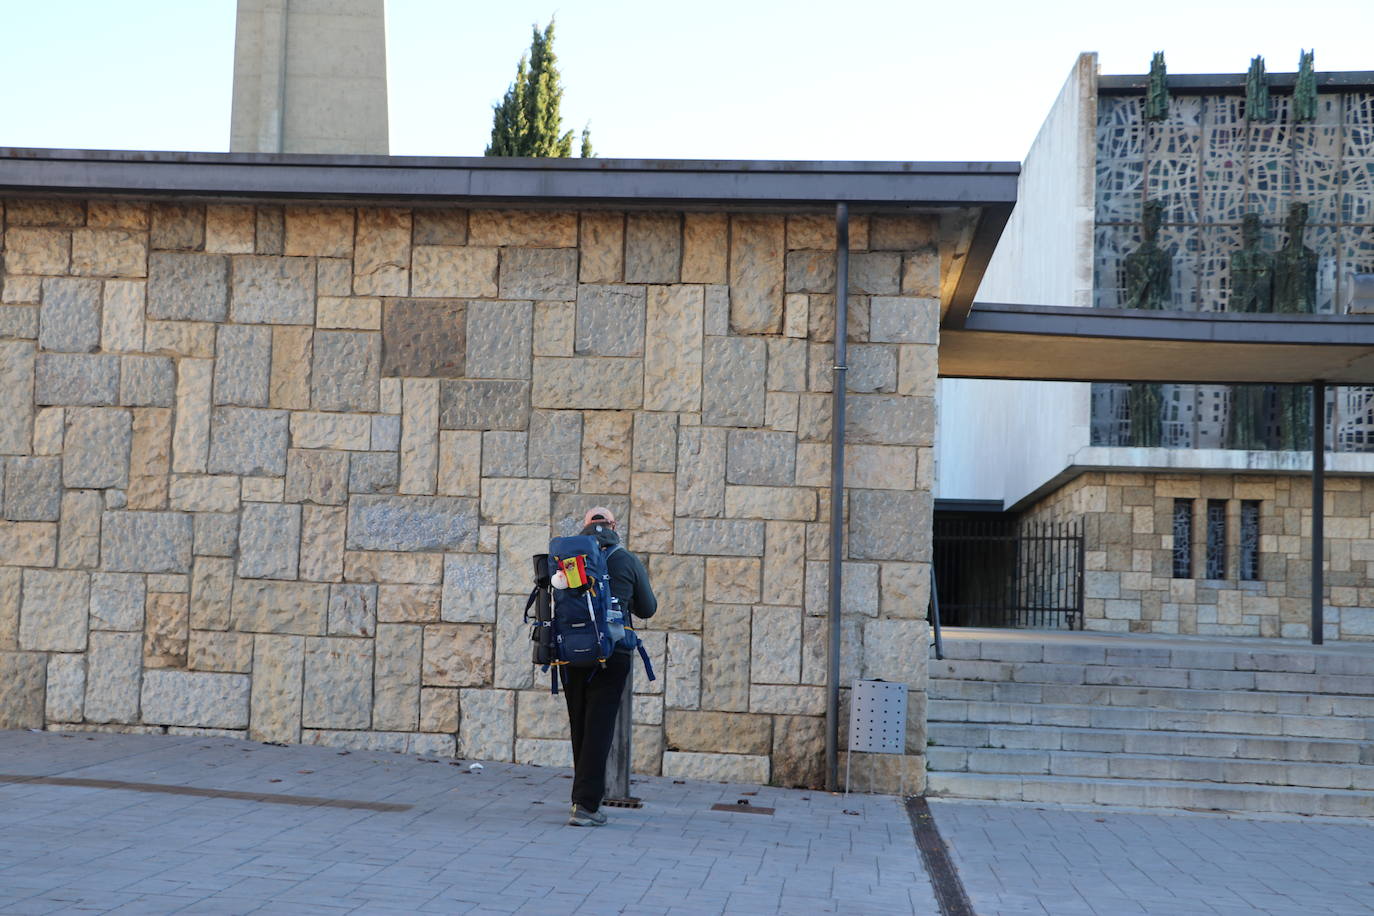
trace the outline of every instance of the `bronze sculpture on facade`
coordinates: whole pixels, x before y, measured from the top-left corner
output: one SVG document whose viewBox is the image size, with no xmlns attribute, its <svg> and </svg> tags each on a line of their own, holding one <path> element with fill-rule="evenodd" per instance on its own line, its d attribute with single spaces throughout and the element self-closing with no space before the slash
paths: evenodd
<svg viewBox="0 0 1374 916">
<path fill-rule="evenodd" d="M 1245 116 L 1247 121 L 1257 122 L 1270 120 L 1272 116 L 1268 84 L 1263 56 L 1257 55 L 1252 59 L 1246 79 L 1246 93 Z"/>
<path fill-rule="evenodd" d="M 1124 288 L 1125 308 L 1159 310 L 1168 308 L 1172 303 L 1172 258 L 1158 245 L 1158 235 L 1164 208 L 1159 200 L 1145 201 L 1143 209 L 1141 245 L 1127 256 L 1124 263 Z M 1131 445 L 1143 447 L 1158 447 L 1161 443 L 1162 398 L 1159 385 L 1152 383 L 1131 383 L 1129 393 Z"/>
<path fill-rule="evenodd" d="M 1251 212 L 1242 217 L 1242 246 L 1231 254 L 1229 265 L 1230 289 L 1227 306 L 1229 312 L 1256 313 L 1273 311 L 1273 256 L 1262 248 L 1260 214 Z M 1230 448 L 1264 449 L 1264 408 L 1266 388 L 1255 385 L 1236 385 L 1231 388 L 1231 400 L 1228 421 L 1228 436 Z"/>
<path fill-rule="evenodd" d="M 1303 51 L 1300 55 L 1299 69 L 1294 87 L 1292 109 L 1292 121 L 1297 122 L 1305 122 L 1314 121 L 1316 114 L 1317 98 L 1313 51 Z"/>
<path fill-rule="evenodd" d="M 1144 111 L 1144 119 L 1149 120 L 1162 120 L 1167 116 L 1169 104 L 1167 84 L 1167 73 L 1163 52 L 1155 52 L 1152 59 Z"/>
</svg>

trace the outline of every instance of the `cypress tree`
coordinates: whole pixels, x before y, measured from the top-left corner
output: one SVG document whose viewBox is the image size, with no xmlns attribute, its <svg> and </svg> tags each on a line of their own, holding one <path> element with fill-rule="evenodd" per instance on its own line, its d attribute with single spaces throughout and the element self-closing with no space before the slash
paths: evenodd
<svg viewBox="0 0 1374 916">
<path fill-rule="evenodd" d="M 567 158 L 572 155 L 573 131 L 562 131 L 561 110 L 562 88 L 553 46 L 554 22 L 550 21 L 542 33 L 536 23 L 532 30 L 532 39 L 529 53 L 521 57 L 515 79 L 499 104 L 495 105 L 491 141 L 485 152 L 486 156 L 505 156 Z M 583 128 L 581 150 L 584 157 L 592 156 L 589 131 Z"/>
</svg>

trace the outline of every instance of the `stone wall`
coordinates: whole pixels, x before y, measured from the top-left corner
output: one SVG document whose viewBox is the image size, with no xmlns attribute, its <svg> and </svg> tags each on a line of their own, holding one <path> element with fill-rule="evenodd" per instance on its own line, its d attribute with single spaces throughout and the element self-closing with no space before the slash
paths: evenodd
<svg viewBox="0 0 1374 916">
<path fill-rule="evenodd" d="M 1085 613 L 1087 629 L 1173 634 L 1309 638 L 1311 613 L 1311 480 L 1310 476 L 1091 472 L 1082 474 L 1036 505 L 1024 517 L 1031 521 L 1083 521 L 1085 542 Z M 1327 605 L 1324 614 L 1325 639 L 1374 640 L 1374 541 L 1371 537 L 1371 516 L 1374 512 L 1374 477 L 1327 477 L 1325 507 Z M 1225 579 L 1206 579 L 1206 506 L 1209 500 L 1226 501 Z M 1259 559 L 1257 580 L 1240 578 L 1240 502 L 1259 502 Z M 1173 577 L 1175 500 L 1193 500 L 1192 578 Z"/>
<path fill-rule="evenodd" d="M 617 511 L 630 548 L 646 558 L 662 608 L 644 632 L 661 679 L 636 682 L 635 768 L 644 773 L 812 785 L 822 777 L 834 255 L 829 216 L 250 206 L 56 200 L 10 200 L 4 208 L 4 282 L 0 321 L 0 455 L 4 482 L 0 545 L 0 727 L 149 729 L 554 764 L 569 760 L 561 706 L 530 664 L 522 613 L 530 582 L 529 557 L 600 502 Z M 872 217 L 853 220 L 844 674 L 909 682 L 914 687 L 910 754 L 924 751 L 924 668 L 940 241 L 933 217 Z"/>
</svg>

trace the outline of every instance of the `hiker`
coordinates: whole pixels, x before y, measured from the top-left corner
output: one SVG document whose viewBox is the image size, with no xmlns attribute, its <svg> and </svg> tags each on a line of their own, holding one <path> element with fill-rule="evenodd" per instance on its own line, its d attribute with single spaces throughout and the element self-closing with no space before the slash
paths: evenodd
<svg viewBox="0 0 1374 916">
<path fill-rule="evenodd" d="M 599 826 L 607 822 L 606 815 L 600 809 L 606 787 L 606 767 L 624 686 L 630 672 L 635 650 L 628 642 L 618 643 L 603 667 L 585 669 L 562 667 L 559 673 L 568 711 L 575 770 L 571 793 L 572 809 L 569 824 L 576 826 Z M 649 618 L 657 611 L 657 600 L 651 588 L 647 571 L 639 558 L 621 546 L 614 516 L 608 508 L 598 506 L 587 511 L 581 534 L 594 537 L 603 550 L 610 577 L 610 591 L 627 617 Z"/>
</svg>

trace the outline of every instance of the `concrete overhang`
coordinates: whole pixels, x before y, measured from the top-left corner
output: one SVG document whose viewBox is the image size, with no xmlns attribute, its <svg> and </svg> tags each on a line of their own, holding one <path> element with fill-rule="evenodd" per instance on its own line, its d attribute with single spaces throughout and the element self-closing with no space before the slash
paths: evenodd
<svg viewBox="0 0 1374 916">
<path fill-rule="evenodd" d="M 942 312 L 966 313 L 1016 199 L 1019 162 L 844 162 L 697 160 L 563 159 L 119 151 L 0 148 L 0 193 L 12 195 L 133 196 L 201 200 L 307 199 L 318 202 L 579 209 L 661 209 L 833 213 L 836 203 L 845 202 L 853 214 L 920 212 L 940 215 L 942 233 Z"/>
<path fill-rule="evenodd" d="M 939 341 L 939 373 L 942 377 L 1058 381 L 1202 383 L 1307 384 L 1319 379 L 1335 385 L 1374 385 L 1374 315 L 1243 314 L 1099 309 L 976 303 L 960 328 L 943 327 Z"/>
</svg>

